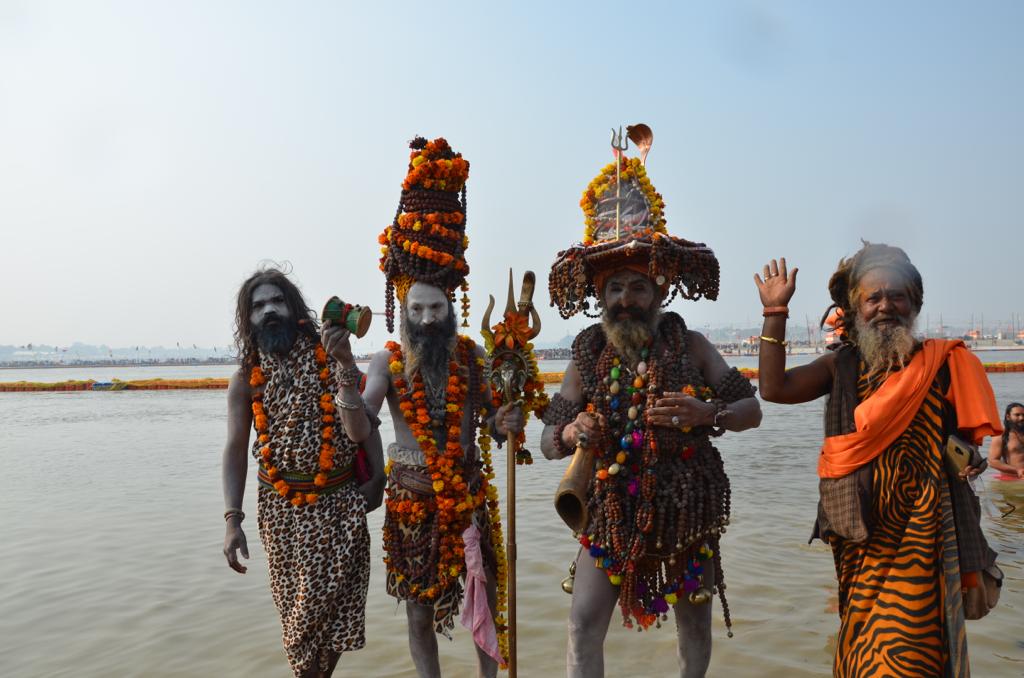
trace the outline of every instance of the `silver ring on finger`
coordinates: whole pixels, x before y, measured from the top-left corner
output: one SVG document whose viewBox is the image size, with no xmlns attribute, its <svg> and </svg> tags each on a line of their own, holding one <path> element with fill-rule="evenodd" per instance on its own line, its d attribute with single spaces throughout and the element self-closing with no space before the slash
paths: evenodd
<svg viewBox="0 0 1024 678">
<path fill-rule="evenodd" d="M 673 417 L 672 415 L 671 421 L 672 425 L 678 427 L 680 423 L 680 421 L 679 417 L 674 415 Z"/>
</svg>

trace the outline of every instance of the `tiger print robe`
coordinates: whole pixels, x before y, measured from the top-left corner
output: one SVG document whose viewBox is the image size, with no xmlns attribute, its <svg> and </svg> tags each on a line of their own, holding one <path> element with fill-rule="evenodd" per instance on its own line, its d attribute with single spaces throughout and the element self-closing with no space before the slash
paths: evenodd
<svg viewBox="0 0 1024 678">
<path fill-rule="evenodd" d="M 953 502 L 962 498 L 961 488 L 952 488 L 943 463 L 943 447 L 949 433 L 956 428 L 956 411 L 945 396 L 950 385 L 949 369 L 942 369 L 931 385 L 909 427 L 865 469 L 861 477 L 871 501 L 864 508 L 870 531 L 864 540 L 851 540 L 830 532 L 826 538 L 832 547 L 838 579 L 841 622 L 833 670 L 836 677 L 851 678 L 865 676 L 947 676 L 959 678 L 970 676 L 961 590 L 961 561 Z M 873 394 L 885 381 L 880 375 L 869 375 L 862 360 L 856 364 L 856 395 L 859 402 Z M 851 367 L 849 360 L 839 360 L 838 372 L 844 363 Z M 837 380 L 851 376 L 837 374 Z"/>
</svg>

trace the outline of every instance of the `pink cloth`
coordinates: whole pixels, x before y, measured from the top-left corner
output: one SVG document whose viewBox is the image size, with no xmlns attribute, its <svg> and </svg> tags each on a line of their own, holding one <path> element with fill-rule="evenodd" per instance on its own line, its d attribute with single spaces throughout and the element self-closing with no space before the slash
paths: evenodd
<svg viewBox="0 0 1024 678">
<path fill-rule="evenodd" d="M 499 650 L 495 627 L 488 603 L 485 574 L 480 543 L 480 533 L 475 524 L 471 524 L 462 534 L 465 549 L 466 575 L 465 593 L 461 618 L 461 624 L 472 632 L 474 643 L 501 665 L 505 664 Z"/>
</svg>

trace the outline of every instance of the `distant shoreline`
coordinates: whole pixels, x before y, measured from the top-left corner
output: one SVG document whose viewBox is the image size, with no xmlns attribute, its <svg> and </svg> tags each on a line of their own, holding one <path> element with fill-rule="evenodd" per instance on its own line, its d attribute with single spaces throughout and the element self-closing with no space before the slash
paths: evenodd
<svg viewBox="0 0 1024 678">
<path fill-rule="evenodd" d="M 0 366 L 0 370 L 53 369 L 111 368 L 177 367 L 238 366 L 238 360 L 202 361 L 179 361 L 171 360 L 167 361 L 125 362 L 115 361 L 87 361 L 71 363 L 5 363 Z M 358 363 L 369 363 L 370 357 L 358 357 L 354 360 Z"/>
<path fill-rule="evenodd" d="M 5 362 L 0 365 L 0 370 L 53 369 L 110 368 L 234 366 L 238 364 L 237 360 L 173 360 L 131 361 L 87 361 L 68 363 Z M 972 345 L 968 343 L 967 347 L 974 352 L 1024 351 L 1024 345 L 998 345 L 984 346 Z M 572 354 L 567 349 L 559 350 L 544 349 L 537 351 L 539 360 L 569 360 Z M 825 349 L 808 346 L 794 346 L 788 351 L 788 355 L 812 355 L 824 353 Z M 735 351 L 723 346 L 718 349 L 724 357 L 757 357 L 757 352 Z M 355 357 L 356 363 L 369 363 L 371 355 Z"/>
</svg>

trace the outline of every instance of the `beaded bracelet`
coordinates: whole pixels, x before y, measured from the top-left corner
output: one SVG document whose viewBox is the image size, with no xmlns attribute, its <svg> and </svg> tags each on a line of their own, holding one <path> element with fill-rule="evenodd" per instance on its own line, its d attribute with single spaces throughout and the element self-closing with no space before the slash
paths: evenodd
<svg viewBox="0 0 1024 678">
<path fill-rule="evenodd" d="M 240 509 L 234 508 L 230 508 L 225 511 L 224 516 L 225 521 L 229 520 L 232 516 L 239 516 L 239 523 L 245 519 L 245 513 Z"/>
<path fill-rule="evenodd" d="M 339 383 L 342 387 L 348 387 L 357 385 L 361 376 L 361 372 L 358 367 L 358 366 L 354 364 L 348 367 L 343 367 L 340 372 L 338 377 Z"/>
<path fill-rule="evenodd" d="M 553 431 L 554 435 L 554 445 L 556 450 L 560 453 L 562 457 L 567 457 L 573 455 L 575 452 L 575 446 L 570 447 L 564 443 L 562 436 L 565 427 L 574 422 L 571 421 L 558 424 Z"/>
<path fill-rule="evenodd" d="M 784 316 L 788 319 L 789 311 L 788 306 L 767 306 L 763 308 L 763 317 L 778 316 Z"/>
</svg>

